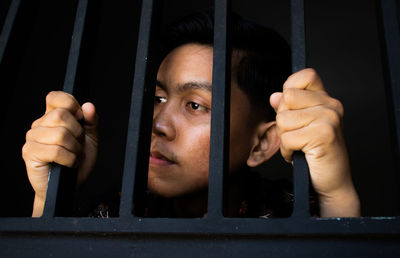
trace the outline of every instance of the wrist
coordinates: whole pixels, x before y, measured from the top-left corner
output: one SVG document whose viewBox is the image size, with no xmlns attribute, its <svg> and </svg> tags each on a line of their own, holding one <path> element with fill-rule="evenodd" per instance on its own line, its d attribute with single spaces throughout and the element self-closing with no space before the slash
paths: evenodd
<svg viewBox="0 0 400 258">
<path fill-rule="evenodd" d="M 43 213 L 45 201 L 45 195 L 44 197 L 40 195 L 36 194 L 35 194 L 33 206 L 32 217 L 41 217 Z"/>
<path fill-rule="evenodd" d="M 342 189 L 328 195 L 320 196 L 319 195 L 320 215 L 322 217 L 358 217 L 361 215 L 360 208 L 360 201 L 357 193 L 353 186 L 349 189 Z"/>
</svg>

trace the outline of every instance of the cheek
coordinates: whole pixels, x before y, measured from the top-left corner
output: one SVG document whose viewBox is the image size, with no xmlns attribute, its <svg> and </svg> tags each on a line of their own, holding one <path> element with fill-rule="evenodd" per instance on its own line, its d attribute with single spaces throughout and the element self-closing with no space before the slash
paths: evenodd
<svg viewBox="0 0 400 258">
<path fill-rule="evenodd" d="M 204 173 L 208 174 L 209 158 L 210 140 L 210 136 L 209 127 L 204 127 L 206 128 L 202 128 L 195 130 L 190 131 L 190 138 L 186 137 L 182 139 L 185 146 L 182 150 L 182 156 L 185 160 L 185 164 L 189 166 L 194 170 L 196 170 L 203 175 Z"/>
</svg>

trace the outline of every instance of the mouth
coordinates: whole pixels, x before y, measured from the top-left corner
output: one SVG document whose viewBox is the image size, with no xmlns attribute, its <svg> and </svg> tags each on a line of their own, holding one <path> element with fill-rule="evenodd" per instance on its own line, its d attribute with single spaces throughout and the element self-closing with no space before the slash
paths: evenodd
<svg viewBox="0 0 400 258">
<path fill-rule="evenodd" d="M 154 166 L 169 166 L 175 164 L 177 163 L 174 160 L 170 159 L 160 152 L 158 151 L 153 151 L 153 149 L 150 153 L 149 161 L 149 165 Z"/>
</svg>

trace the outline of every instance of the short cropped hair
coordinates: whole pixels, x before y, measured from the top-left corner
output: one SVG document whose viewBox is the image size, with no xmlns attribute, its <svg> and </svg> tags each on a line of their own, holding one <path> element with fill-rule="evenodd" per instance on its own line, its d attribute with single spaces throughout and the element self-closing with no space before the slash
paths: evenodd
<svg viewBox="0 0 400 258">
<path fill-rule="evenodd" d="M 274 92 L 282 90 L 282 86 L 284 82 L 291 73 L 291 52 L 288 44 L 283 37 L 273 30 L 250 21 L 243 18 L 236 13 L 232 13 L 231 18 L 231 43 L 233 54 L 237 52 L 239 58 L 233 62 L 232 71 L 233 72 L 232 79 L 248 97 L 251 103 L 256 110 L 261 111 L 267 121 L 274 119 L 274 111 L 269 104 L 269 96 Z M 162 40 L 162 51 L 161 56 L 164 57 L 175 48 L 190 43 L 196 43 L 213 46 L 214 16 L 213 11 L 204 11 L 196 12 L 188 16 L 183 17 L 170 24 L 165 31 Z"/>
</svg>

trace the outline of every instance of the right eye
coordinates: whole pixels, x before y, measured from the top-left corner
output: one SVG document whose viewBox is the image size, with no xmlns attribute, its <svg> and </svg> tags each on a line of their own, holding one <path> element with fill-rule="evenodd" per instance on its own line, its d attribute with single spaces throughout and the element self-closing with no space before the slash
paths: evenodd
<svg viewBox="0 0 400 258">
<path fill-rule="evenodd" d="M 159 103 L 157 104 L 162 103 L 166 103 L 167 101 L 168 100 L 164 97 L 159 96 L 155 96 L 155 103 Z"/>
</svg>

